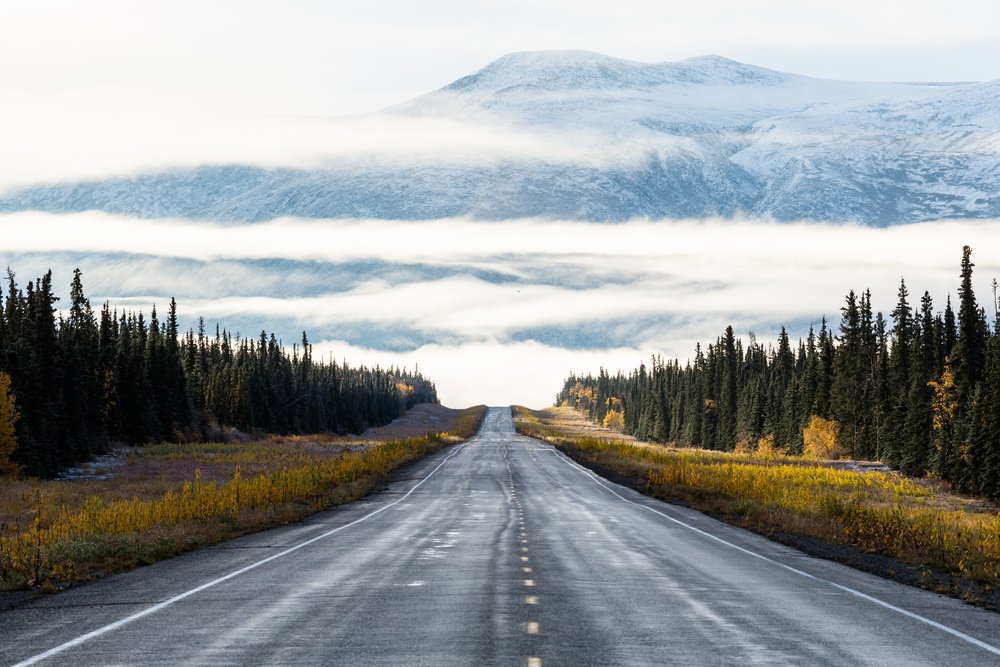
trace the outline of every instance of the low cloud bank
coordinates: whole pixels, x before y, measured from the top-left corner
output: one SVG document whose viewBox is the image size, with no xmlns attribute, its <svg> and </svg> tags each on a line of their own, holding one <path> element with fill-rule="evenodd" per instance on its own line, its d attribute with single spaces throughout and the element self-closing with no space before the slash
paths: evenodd
<svg viewBox="0 0 1000 667">
<path fill-rule="evenodd" d="M 775 224 L 741 221 L 635 221 L 617 225 L 539 220 L 488 223 L 454 219 L 425 222 L 362 220 L 281 220 L 249 226 L 229 226 L 168 220 L 149 221 L 92 213 L 60 215 L 19 213 L 0 216 L 0 234 L 5 240 L 0 260 L 17 271 L 21 285 L 51 267 L 58 289 L 67 290 L 73 268 L 80 265 L 91 300 L 146 310 L 177 296 L 183 323 L 193 325 L 198 317 L 255 336 L 264 327 L 291 343 L 308 331 L 318 353 L 331 351 L 356 363 L 419 365 L 437 382 L 445 401 L 454 404 L 549 401 L 567 372 L 630 369 L 654 352 L 684 360 L 692 356 L 695 342 L 710 343 L 731 323 L 740 336 L 752 330 L 766 341 L 783 325 L 801 337 L 825 315 L 835 328 L 846 292 L 871 288 L 874 307 L 889 317 L 901 277 L 905 277 L 914 304 L 927 289 L 940 310 L 947 294 L 956 295 L 962 244 L 972 245 L 977 295 L 992 316 L 990 281 L 1000 275 L 1000 221 L 926 223 L 885 229 L 809 224 Z"/>
<path fill-rule="evenodd" d="M 372 114 L 352 117 L 249 117 L 182 123 L 161 118 L 123 129 L 119 126 L 85 132 L 78 129 L 72 137 L 62 136 L 58 127 L 25 131 L 25 122 L 13 123 L 0 130 L 6 158 L 0 165 L 0 192 L 38 184 L 84 181 L 202 167 L 206 165 L 234 165 L 311 170 L 333 167 L 344 169 L 377 166 L 460 165 L 467 168 L 524 161 L 558 165 L 581 165 L 598 168 L 640 166 L 653 146 L 648 140 L 606 137 L 583 131 L 541 132 L 514 128 L 504 122 L 468 122 L 437 117 Z M 656 146 L 671 146 L 678 141 L 669 137 L 657 141 Z"/>
</svg>

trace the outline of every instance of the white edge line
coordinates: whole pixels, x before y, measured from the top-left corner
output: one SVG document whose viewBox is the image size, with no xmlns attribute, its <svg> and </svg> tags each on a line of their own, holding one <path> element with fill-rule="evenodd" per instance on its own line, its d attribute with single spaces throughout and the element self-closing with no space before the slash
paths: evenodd
<svg viewBox="0 0 1000 667">
<path fill-rule="evenodd" d="M 115 622 L 92 631 L 39 654 L 17 663 L 11 667 L 23 667 L 35 664 L 96 637 L 116 629 L 160 610 L 190 596 L 212 587 L 279 558 L 366 520 L 403 501 L 434 474 L 451 458 L 460 452 L 468 443 L 464 443 L 448 456 L 433 470 L 399 499 L 352 522 L 336 528 L 262 560 L 173 597 Z"/>
<path fill-rule="evenodd" d="M 770 563 L 796 574 L 831 586 L 943 631 L 997 655 L 1000 655 L 1000 649 L 959 631 L 856 590 L 797 569 L 765 556 L 741 547 L 677 519 L 646 505 L 629 500 L 601 482 L 597 476 L 561 452 L 562 458 L 589 476 L 594 482 L 625 502 L 647 510 L 677 524 L 743 553 Z M 553 451 L 559 451 L 552 447 Z"/>
</svg>

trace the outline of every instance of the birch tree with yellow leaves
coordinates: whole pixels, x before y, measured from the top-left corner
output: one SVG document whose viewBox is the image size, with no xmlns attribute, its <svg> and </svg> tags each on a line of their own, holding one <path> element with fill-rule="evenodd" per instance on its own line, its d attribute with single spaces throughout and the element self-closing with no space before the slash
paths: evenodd
<svg viewBox="0 0 1000 667">
<path fill-rule="evenodd" d="M 0 372 L 0 476 L 16 476 L 19 472 L 20 468 L 11 458 L 18 445 L 15 428 L 19 415 L 16 408 L 15 399 L 11 392 L 11 386 L 10 376 L 4 372 Z"/>
</svg>

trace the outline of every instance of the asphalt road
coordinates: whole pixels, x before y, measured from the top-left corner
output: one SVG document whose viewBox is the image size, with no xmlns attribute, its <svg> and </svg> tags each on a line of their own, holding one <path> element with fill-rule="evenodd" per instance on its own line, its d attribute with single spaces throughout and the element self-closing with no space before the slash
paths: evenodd
<svg viewBox="0 0 1000 667">
<path fill-rule="evenodd" d="M 451 446 L 405 469 L 385 492 L 283 528 L 253 535 L 89 584 L 0 613 L 0 664 L 88 665 L 428 665 L 1000 665 L 1000 615 L 814 558 L 686 509 L 660 503 L 596 477 L 544 443 L 514 434 L 508 408 L 491 409 L 481 434 L 464 445 Z"/>
</svg>

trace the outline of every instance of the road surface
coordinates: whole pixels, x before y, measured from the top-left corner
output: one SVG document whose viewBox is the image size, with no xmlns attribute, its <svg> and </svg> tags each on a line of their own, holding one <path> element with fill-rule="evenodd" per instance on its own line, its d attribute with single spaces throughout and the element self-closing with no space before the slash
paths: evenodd
<svg viewBox="0 0 1000 667">
<path fill-rule="evenodd" d="M 83 665 L 823 665 L 1000 665 L 1000 615 L 942 596 L 904 586 L 806 555 L 687 509 L 664 504 L 598 478 L 546 444 L 514 434 L 508 408 L 490 409 L 480 435 L 463 445 L 450 446 L 401 471 L 386 491 L 290 526 L 250 536 L 79 587 L 0 614 L 0 664 Z"/>
</svg>

